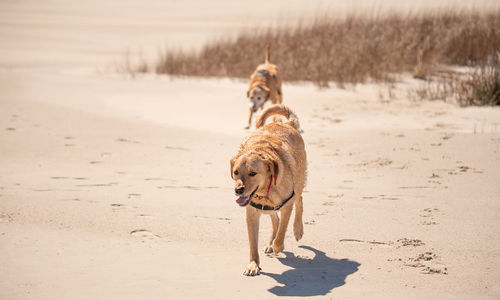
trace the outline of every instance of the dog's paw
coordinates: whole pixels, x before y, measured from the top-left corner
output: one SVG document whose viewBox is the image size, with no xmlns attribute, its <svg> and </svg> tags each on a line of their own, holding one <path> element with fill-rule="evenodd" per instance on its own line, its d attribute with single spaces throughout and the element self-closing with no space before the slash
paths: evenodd
<svg viewBox="0 0 500 300">
<path fill-rule="evenodd" d="M 264 253 L 269 254 L 273 253 L 274 252 L 273 247 L 272 245 L 268 245 L 264 250 Z"/>
<path fill-rule="evenodd" d="M 299 241 L 302 237 L 304 233 L 302 224 L 297 225 L 293 224 L 295 225 L 294 228 L 294 235 L 296 239 L 296 241 Z"/>
<path fill-rule="evenodd" d="M 278 253 L 283 252 L 284 248 L 284 244 L 278 244 L 275 242 L 274 241 L 273 246 L 274 254 L 280 254 Z"/>
<path fill-rule="evenodd" d="M 252 261 L 247 267 L 243 275 L 248 276 L 253 276 L 260 275 L 260 271 L 261 269 L 255 261 Z"/>
</svg>

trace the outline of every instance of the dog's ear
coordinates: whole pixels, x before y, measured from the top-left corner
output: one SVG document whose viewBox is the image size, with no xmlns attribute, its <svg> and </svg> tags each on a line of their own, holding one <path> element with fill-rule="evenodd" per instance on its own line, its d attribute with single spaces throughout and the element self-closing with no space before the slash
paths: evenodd
<svg viewBox="0 0 500 300">
<path fill-rule="evenodd" d="M 268 159 L 267 162 L 268 167 L 270 172 L 274 179 L 274 185 L 277 185 L 277 180 L 279 172 L 279 165 L 277 161 L 273 159 Z"/>
<path fill-rule="evenodd" d="M 269 94 L 270 93 L 270 89 L 266 86 L 259 86 L 259 88 L 260 88 L 265 92 Z"/>
<path fill-rule="evenodd" d="M 235 158 L 232 158 L 230 161 L 230 174 L 232 179 L 234 179 L 233 174 L 233 169 L 235 161 Z"/>
</svg>

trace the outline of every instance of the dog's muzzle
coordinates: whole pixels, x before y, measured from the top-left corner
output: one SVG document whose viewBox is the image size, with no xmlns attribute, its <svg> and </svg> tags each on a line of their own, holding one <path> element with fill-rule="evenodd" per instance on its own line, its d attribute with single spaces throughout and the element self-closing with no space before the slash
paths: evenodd
<svg viewBox="0 0 500 300">
<path fill-rule="evenodd" d="M 257 186 L 257 188 L 250 194 L 246 196 L 240 196 L 237 200 L 236 198 L 236 202 L 239 206 L 243 207 L 247 205 L 253 197 L 257 190 L 258 190 L 259 186 Z"/>
</svg>

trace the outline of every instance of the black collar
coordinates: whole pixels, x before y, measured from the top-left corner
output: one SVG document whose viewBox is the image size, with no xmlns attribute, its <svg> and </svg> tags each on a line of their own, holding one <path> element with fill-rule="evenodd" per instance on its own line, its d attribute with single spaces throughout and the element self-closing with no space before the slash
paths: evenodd
<svg viewBox="0 0 500 300">
<path fill-rule="evenodd" d="M 276 211 L 283 207 L 286 203 L 294 197 L 295 193 L 295 191 L 293 190 L 291 195 L 279 205 L 275 207 L 266 205 L 258 204 L 251 201 L 250 200 L 250 205 L 260 210 L 268 210 Z"/>
</svg>

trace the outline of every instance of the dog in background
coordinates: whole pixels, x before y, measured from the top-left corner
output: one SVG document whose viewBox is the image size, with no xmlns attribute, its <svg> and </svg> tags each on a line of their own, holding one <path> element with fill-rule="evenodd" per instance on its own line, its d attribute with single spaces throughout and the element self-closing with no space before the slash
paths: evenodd
<svg viewBox="0 0 500 300">
<path fill-rule="evenodd" d="M 297 241 L 301 239 L 303 232 L 303 223 L 302 219 L 303 207 L 302 193 L 306 182 L 306 154 L 304 142 L 299 132 L 299 124 L 297 116 L 287 107 L 283 105 L 272 105 L 263 111 L 256 121 L 256 131 L 241 144 L 238 152 L 230 161 L 231 176 L 235 183 L 235 192 L 238 197 L 236 203 L 242 207 L 246 207 L 246 218 L 250 249 L 250 262 L 243 275 L 252 276 L 259 275 L 261 269 L 259 265 L 258 242 L 259 220 L 262 214 L 270 215 L 272 226 L 272 233 L 268 244 L 264 251 L 266 253 L 281 253 L 284 249 L 284 239 L 293 208 L 295 205 L 295 216 L 293 226 L 294 235 Z M 265 124 L 267 119 L 271 117 L 272 122 Z M 278 210 L 281 214 L 281 221 L 278 215 Z"/>
<path fill-rule="evenodd" d="M 282 91 L 281 80 L 278 74 L 278 69 L 276 65 L 270 63 L 270 46 L 267 44 L 265 52 L 265 63 L 258 66 L 250 78 L 249 88 L 247 91 L 247 97 L 250 101 L 249 108 L 249 114 L 248 125 L 244 128 L 249 129 L 251 125 L 252 115 L 260 108 L 262 111 L 265 101 L 271 100 L 272 104 L 281 104 L 283 96 Z"/>
</svg>

